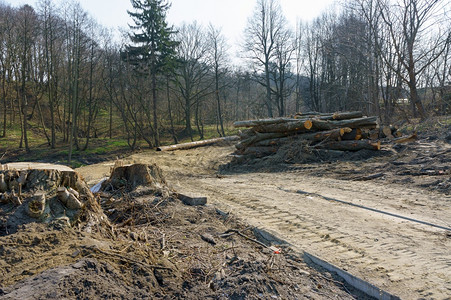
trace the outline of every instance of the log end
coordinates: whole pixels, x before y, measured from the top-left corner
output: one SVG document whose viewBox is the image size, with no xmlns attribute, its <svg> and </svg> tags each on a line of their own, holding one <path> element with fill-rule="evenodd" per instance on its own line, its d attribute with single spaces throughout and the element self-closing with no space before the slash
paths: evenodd
<svg viewBox="0 0 451 300">
<path fill-rule="evenodd" d="M 376 150 L 380 150 L 381 148 L 381 141 L 377 141 L 377 143 L 374 143 L 374 149 Z"/>
<path fill-rule="evenodd" d="M 304 128 L 308 130 L 310 130 L 312 128 L 313 124 L 314 123 L 310 120 L 306 120 L 304 123 Z"/>
</svg>

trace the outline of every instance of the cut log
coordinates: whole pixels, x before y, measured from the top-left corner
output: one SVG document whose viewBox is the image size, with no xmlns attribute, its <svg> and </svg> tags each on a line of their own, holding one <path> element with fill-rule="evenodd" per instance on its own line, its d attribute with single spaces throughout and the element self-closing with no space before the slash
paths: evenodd
<svg viewBox="0 0 451 300">
<path fill-rule="evenodd" d="M 371 129 L 365 128 L 359 128 L 361 132 L 361 139 L 369 139 L 370 137 L 370 133 Z"/>
<path fill-rule="evenodd" d="M 334 129 L 326 131 L 321 131 L 317 132 L 300 134 L 296 135 L 296 138 L 304 140 L 313 141 L 334 140 L 339 140 L 345 133 L 349 133 L 353 130 L 350 128 L 336 128 L 338 129 Z"/>
<path fill-rule="evenodd" d="M 268 125 L 262 126 L 264 125 L 253 127 L 256 132 L 264 133 L 287 132 L 298 132 L 307 131 L 311 129 L 312 127 L 312 121 L 309 119 L 300 119 L 298 120 L 281 123 Z"/>
<path fill-rule="evenodd" d="M 372 129 L 374 130 L 370 130 L 369 133 L 369 139 L 374 140 L 376 140 L 380 138 L 379 130 L 377 129 Z"/>
<path fill-rule="evenodd" d="M 352 131 L 352 129 L 348 128 L 339 128 L 327 131 L 323 131 L 308 133 L 304 133 L 292 135 L 288 137 L 277 138 L 273 139 L 265 140 L 252 144 L 258 147 L 273 146 L 277 146 L 297 140 L 316 141 L 322 141 L 327 139 L 334 140 L 338 140 L 344 135 Z"/>
<path fill-rule="evenodd" d="M 358 140 L 362 139 L 362 129 L 358 128 L 353 128 L 355 129 L 351 129 L 351 131 L 346 133 L 342 136 L 342 140 Z"/>
<path fill-rule="evenodd" d="M 405 137 L 397 138 L 393 140 L 393 142 L 399 144 L 403 143 L 407 143 L 416 141 L 417 137 L 417 135 L 418 134 L 414 133 L 412 135 Z"/>
<path fill-rule="evenodd" d="M 381 145 L 380 141 L 376 142 L 372 142 L 367 140 L 356 140 L 354 141 L 333 141 L 321 143 L 319 144 L 314 146 L 315 148 L 324 149 L 336 150 L 345 151 L 356 151 L 365 149 L 372 150 L 380 150 L 381 146 Z"/>
<path fill-rule="evenodd" d="M 320 120 L 312 119 L 313 128 L 317 130 L 329 130 L 337 128 L 348 127 L 353 129 L 356 128 L 376 128 L 378 124 L 378 120 L 377 117 L 366 117 L 362 118 L 359 118 L 347 120 L 332 121 L 330 120 Z"/>
<path fill-rule="evenodd" d="M 297 116 L 300 118 L 304 117 L 305 119 L 305 116 L 329 116 L 333 114 L 329 113 L 323 113 L 312 111 L 308 112 L 301 113 L 301 112 L 296 113 L 296 117 Z"/>
<path fill-rule="evenodd" d="M 240 130 L 238 134 L 239 138 L 242 140 L 249 138 L 256 135 L 256 132 L 251 128 L 252 129 L 248 129 Z"/>
<path fill-rule="evenodd" d="M 210 139 L 205 140 L 186 143 L 178 144 L 167 146 L 162 146 L 157 148 L 157 151 L 165 151 L 182 150 L 194 148 L 204 146 L 211 145 L 216 143 L 223 142 L 238 141 L 240 138 L 237 136 L 229 136 L 225 137 Z"/>
<path fill-rule="evenodd" d="M 237 128 L 240 127 L 249 127 L 262 126 L 276 124 L 289 122 L 294 121 L 296 121 L 296 119 L 290 118 L 276 118 L 272 119 L 260 119 L 254 120 L 238 121 L 233 123 L 233 126 Z"/>
<path fill-rule="evenodd" d="M 250 138 L 244 140 L 239 143 L 240 144 L 235 145 L 236 148 L 240 150 L 261 141 L 265 140 L 278 138 L 282 137 L 286 137 L 288 135 L 285 133 L 276 132 L 274 133 L 256 133 L 256 135 Z"/>
<path fill-rule="evenodd" d="M 333 114 L 333 119 L 336 120 L 345 120 L 350 119 L 361 118 L 363 117 L 363 113 L 360 111 L 353 111 L 351 112 L 338 112 Z"/>
<path fill-rule="evenodd" d="M 296 114 L 295 117 L 297 119 L 301 119 L 310 118 L 322 120 L 345 120 L 350 119 L 359 118 L 363 117 L 363 113 L 360 111 L 354 111 L 350 112 L 346 112 L 326 113 L 321 113 L 311 112 L 300 114 Z"/>
</svg>

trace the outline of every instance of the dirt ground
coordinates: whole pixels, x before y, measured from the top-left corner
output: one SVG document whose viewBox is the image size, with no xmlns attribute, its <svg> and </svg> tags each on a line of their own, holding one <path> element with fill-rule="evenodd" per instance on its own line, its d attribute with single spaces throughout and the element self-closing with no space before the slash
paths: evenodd
<svg viewBox="0 0 451 300">
<path fill-rule="evenodd" d="M 169 182 L 179 191 L 208 196 L 210 203 L 237 216 L 251 225 L 276 232 L 279 236 L 291 243 L 295 249 L 312 253 L 350 272 L 403 299 L 448 299 L 451 294 L 451 234 L 451 216 L 450 177 L 451 146 L 447 140 L 420 138 L 417 142 L 393 147 L 384 145 L 385 152 L 372 158 L 355 161 L 339 161 L 322 163 L 282 164 L 275 166 L 270 164 L 231 166 L 227 164 L 234 149 L 232 145 L 168 152 L 145 152 L 128 157 L 129 162 L 156 162 L 164 171 Z M 82 168 L 79 170 L 92 184 L 105 175 L 111 164 L 105 163 Z"/>
<path fill-rule="evenodd" d="M 321 272 L 307 265 L 299 254 L 288 247 L 272 248 L 256 240 L 252 226 L 240 221 L 233 216 L 221 214 L 212 206 L 187 206 L 174 197 L 174 191 L 168 188 L 160 171 L 152 172 L 152 184 L 130 188 L 128 184 L 119 180 L 109 180 L 97 199 L 103 210 L 95 212 L 100 219 L 107 217 L 111 222 L 96 222 L 90 225 L 88 231 L 82 221 L 71 227 L 42 224 L 27 222 L 13 233 L 3 232 L 0 237 L 0 299 L 234 299 L 348 299 L 367 298 L 327 272 Z M 1 202 L 0 215 L 3 219 L 8 219 L 13 211 L 18 211 L 17 206 Z"/>
<path fill-rule="evenodd" d="M 193 208 L 153 190 L 140 189 L 131 193 L 103 194 L 98 200 L 111 222 L 111 227 L 86 232 L 77 228 L 51 229 L 43 225 L 29 224 L 16 233 L 0 237 L 0 299 L 45 299 L 50 298 L 89 299 L 93 298 L 118 299 L 142 298 L 163 299 L 326 299 L 366 298 L 328 273 L 312 269 L 297 253 L 307 251 L 403 299 L 451 299 L 451 205 L 450 186 L 451 138 L 432 138 L 427 134 L 414 143 L 395 146 L 385 145 L 384 150 L 375 156 L 363 153 L 353 154 L 345 160 L 299 163 L 271 158 L 262 162 L 250 162 L 237 165 L 230 164 L 235 146 L 224 145 L 169 152 L 146 151 L 124 158 L 123 163 L 156 163 L 162 169 L 170 189 L 185 194 L 207 196 L 209 205 Z M 253 226 L 270 231 L 290 243 L 290 247 L 283 245 L 281 255 L 249 239 L 255 239 Z M 77 170 L 91 186 L 108 175 L 115 162 L 111 161 L 83 167 Z M 215 209 L 232 214 L 224 218 Z"/>
</svg>

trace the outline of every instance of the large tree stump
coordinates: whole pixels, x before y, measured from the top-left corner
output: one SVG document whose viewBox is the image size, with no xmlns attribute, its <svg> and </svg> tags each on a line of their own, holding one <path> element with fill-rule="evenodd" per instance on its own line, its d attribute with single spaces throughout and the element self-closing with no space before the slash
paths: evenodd
<svg viewBox="0 0 451 300">
<path fill-rule="evenodd" d="M 108 222 L 100 206 L 79 173 L 68 167 L 57 165 L 33 163 L 12 163 L 5 166 L 0 172 L 0 235 L 15 232 L 19 226 L 32 222 L 53 223 L 62 218 L 68 219 L 70 225 L 83 224 L 97 225 L 103 222 Z M 67 197 L 61 198 L 58 191 L 67 191 Z"/>
<path fill-rule="evenodd" d="M 161 170 L 156 164 L 133 164 L 131 165 L 121 166 L 113 169 L 109 179 L 103 182 L 101 190 L 106 191 L 117 190 L 121 189 L 132 190 L 140 186 L 146 186 L 154 190 L 158 190 L 167 185 Z"/>
</svg>

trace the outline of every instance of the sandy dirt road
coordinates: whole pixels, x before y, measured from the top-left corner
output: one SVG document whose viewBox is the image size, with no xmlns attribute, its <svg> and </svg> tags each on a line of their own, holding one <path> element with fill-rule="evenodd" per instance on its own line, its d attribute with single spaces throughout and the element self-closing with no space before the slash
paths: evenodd
<svg viewBox="0 0 451 300">
<path fill-rule="evenodd" d="M 402 185 L 349 181 L 316 176 L 306 168 L 295 171 L 274 173 L 232 173 L 224 175 L 217 173 L 218 166 L 228 161 L 228 154 L 233 153 L 233 147 L 210 147 L 170 152 L 144 152 L 125 159 L 125 163 L 140 162 L 155 162 L 164 170 L 168 182 L 181 192 L 209 196 L 209 202 L 224 210 L 232 212 L 252 225 L 273 231 L 299 249 L 312 253 L 383 289 L 404 299 L 451 299 L 451 238 L 448 230 L 400 218 L 405 217 L 447 228 L 451 227 L 451 197 Z M 78 169 L 89 183 L 93 184 L 106 175 L 113 162 L 88 166 Z M 401 216 L 397 217 L 330 200 L 331 198 Z"/>
</svg>

